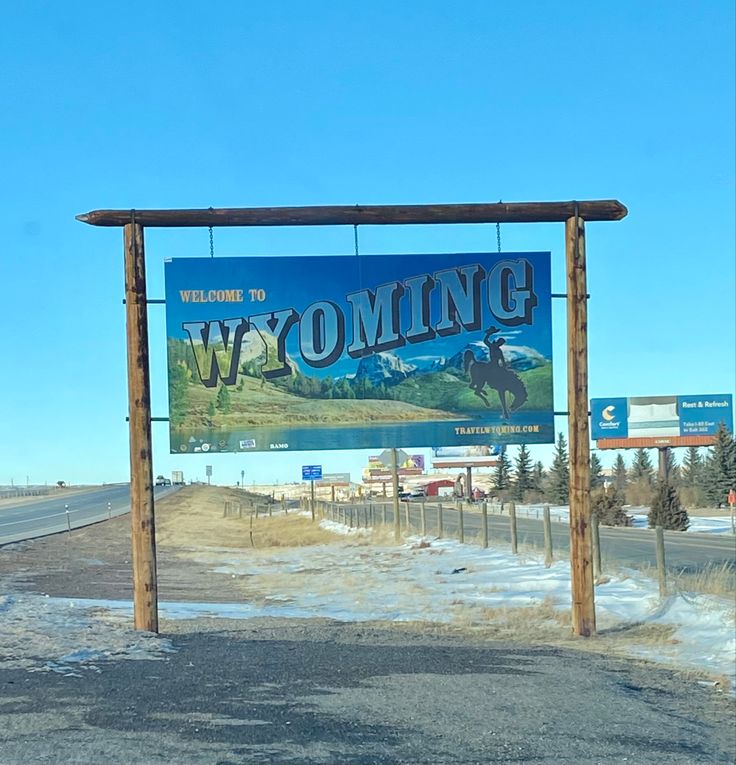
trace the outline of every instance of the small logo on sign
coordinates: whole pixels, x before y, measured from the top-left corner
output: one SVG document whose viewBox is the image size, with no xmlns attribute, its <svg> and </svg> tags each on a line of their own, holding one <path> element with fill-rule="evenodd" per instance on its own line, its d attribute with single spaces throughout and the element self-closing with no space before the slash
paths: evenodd
<svg viewBox="0 0 736 765">
<path fill-rule="evenodd" d="M 611 421 L 616 417 L 613 413 L 615 409 L 615 406 L 609 405 L 602 410 L 602 417 L 607 421 Z"/>
</svg>

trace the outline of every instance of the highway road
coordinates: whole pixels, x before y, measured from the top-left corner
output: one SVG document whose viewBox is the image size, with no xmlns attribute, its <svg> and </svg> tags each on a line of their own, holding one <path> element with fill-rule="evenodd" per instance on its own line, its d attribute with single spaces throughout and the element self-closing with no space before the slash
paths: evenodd
<svg viewBox="0 0 736 765">
<path fill-rule="evenodd" d="M 86 492 L 66 494 L 62 491 L 55 491 L 54 496 L 38 497 L 30 501 L 25 498 L 15 503 L 0 505 L 0 545 L 30 539 L 77 528 L 130 512 L 130 491 L 129 484 L 112 484 Z M 178 487 L 155 487 L 155 496 L 158 498 L 178 489 Z"/>
<path fill-rule="evenodd" d="M 669 531 L 665 533 L 666 563 L 669 569 L 687 572 L 698 572 L 709 566 L 728 565 L 736 572 L 736 538 L 730 534 L 712 534 Z M 656 566 L 655 535 L 653 530 L 638 528 L 617 528 L 600 526 L 601 555 L 604 566 L 608 562 L 631 567 Z M 525 517 L 517 517 L 518 541 L 520 545 L 528 544 L 543 549 L 543 521 Z M 508 515 L 491 514 L 489 505 L 488 521 L 490 542 L 502 540 L 510 545 L 510 520 Z M 569 527 L 567 522 L 551 523 L 553 547 L 556 558 L 569 557 Z M 482 525 L 480 509 L 476 504 L 472 510 L 464 512 L 463 523 L 466 542 L 480 540 Z M 444 536 L 457 538 L 459 530 L 459 512 L 452 504 L 443 504 Z M 438 528 L 438 503 L 426 502 L 426 533 L 436 535 Z M 418 532 L 421 528 L 420 503 L 410 503 L 410 523 Z M 388 522 L 393 523 L 392 504 L 387 504 L 386 509 Z M 405 504 L 403 502 L 400 515 L 403 529 L 405 520 Z M 382 503 L 373 503 L 377 510 L 382 507 Z"/>
</svg>

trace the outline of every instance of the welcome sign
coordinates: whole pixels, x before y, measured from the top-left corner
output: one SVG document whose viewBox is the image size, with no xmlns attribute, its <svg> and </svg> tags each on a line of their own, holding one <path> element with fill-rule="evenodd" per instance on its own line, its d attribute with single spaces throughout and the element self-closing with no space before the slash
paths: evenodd
<svg viewBox="0 0 736 765">
<path fill-rule="evenodd" d="M 177 258 L 165 263 L 171 452 L 296 450 L 426 446 L 431 444 L 550 443 L 554 441 L 549 253 L 209 258 Z"/>
</svg>

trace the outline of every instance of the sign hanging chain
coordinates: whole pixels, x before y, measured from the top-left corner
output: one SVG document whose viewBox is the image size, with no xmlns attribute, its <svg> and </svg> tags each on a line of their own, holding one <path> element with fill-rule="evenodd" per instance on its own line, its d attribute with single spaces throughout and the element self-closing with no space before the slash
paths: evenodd
<svg viewBox="0 0 736 765">
<path fill-rule="evenodd" d="M 497 221 L 496 224 L 497 251 L 500 255 L 501 251 L 501 237 L 500 222 Z M 502 200 L 499 200 L 499 204 L 502 203 Z"/>
<path fill-rule="evenodd" d="M 354 242 L 355 256 L 359 258 L 359 252 L 358 229 L 358 225 L 354 223 Z"/>
<path fill-rule="evenodd" d="M 214 247 L 213 232 L 213 228 L 211 225 L 209 228 L 209 235 L 210 257 L 214 259 Z"/>
</svg>

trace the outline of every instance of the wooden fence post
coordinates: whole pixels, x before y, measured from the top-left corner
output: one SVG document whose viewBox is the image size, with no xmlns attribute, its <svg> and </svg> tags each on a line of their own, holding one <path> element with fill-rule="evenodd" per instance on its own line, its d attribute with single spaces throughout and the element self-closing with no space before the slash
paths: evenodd
<svg viewBox="0 0 736 765">
<path fill-rule="evenodd" d="M 591 513 L 591 537 L 593 556 L 593 575 L 595 580 L 600 576 L 602 571 L 601 560 L 601 554 L 599 532 L 599 525 L 598 518 L 596 513 Z"/>
<path fill-rule="evenodd" d="M 459 540 L 462 545 L 465 541 L 464 524 L 464 502 L 461 501 L 459 504 Z"/>
<path fill-rule="evenodd" d="M 438 512 L 437 510 L 438 518 L 438 538 L 441 539 L 443 538 L 444 529 L 443 518 L 443 507 L 442 503 L 438 503 Z"/>
<path fill-rule="evenodd" d="M 656 526 L 656 557 L 658 576 L 659 594 L 663 599 L 667 594 L 667 581 L 664 536 L 663 529 L 661 526 Z"/>
<path fill-rule="evenodd" d="M 482 545 L 484 549 L 487 549 L 489 544 L 488 529 L 488 512 L 487 503 L 484 499 L 481 506 L 482 518 Z"/>
<path fill-rule="evenodd" d="M 550 510 L 549 505 L 545 504 L 543 508 L 544 541 L 545 553 L 545 565 L 548 569 L 552 565 L 553 559 L 553 554 Z"/>
<path fill-rule="evenodd" d="M 517 522 L 515 502 L 511 501 L 508 505 L 510 521 L 511 549 L 513 554 L 518 554 L 518 545 Z"/>
<path fill-rule="evenodd" d="M 397 449 L 391 448 L 391 471 L 393 498 L 394 537 L 395 542 L 400 541 L 401 532 L 400 527 L 399 489 L 398 477 Z M 385 489 L 385 481 L 384 483 L 384 491 Z"/>
<path fill-rule="evenodd" d="M 420 505 L 421 527 L 421 532 L 422 536 L 426 536 L 426 505 L 423 500 Z"/>
</svg>

